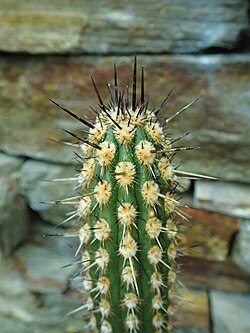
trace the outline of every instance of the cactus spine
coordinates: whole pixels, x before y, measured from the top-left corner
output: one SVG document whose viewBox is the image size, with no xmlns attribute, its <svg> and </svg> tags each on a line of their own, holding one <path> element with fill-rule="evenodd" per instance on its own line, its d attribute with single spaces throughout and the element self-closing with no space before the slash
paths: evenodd
<svg viewBox="0 0 250 333">
<path fill-rule="evenodd" d="M 163 126 L 193 103 L 189 104 L 174 115 L 161 123 L 157 119 L 157 115 L 167 102 L 167 97 L 158 109 L 149 110 L 144 97 L 144 74 L 142 66 L 141 79 L 140 98 L 137 97 L 136 58 L 134 64 L 132 94 L 130 103 L 129 88 L 122 92 L 118 90 L 116 68 L 114 72 L 114 89 L 108 84 L 111 100 L 109 104 L 105 105 L 93 80 L 93 84 L 99 101 L 99 110 L 96 114 L 96 121 L 92 123 L 55 104 L 90 128 L 88 138 L 79 138 L 74 133 L 67 132 L 81 142 L 83 166 L 79 176 L 80 196 L 65 199 L 78 207 L 72 216 L 79 218 L 80 228 L 76 234 L 81 241 L 76 254 L 81 253 L 83 285 L 88 295 L 84 304 L 80 309 L 86 308 L 89 315 L 88 332 L 113 333 L 127 332 L 132 333 L 161 333 L 170 331 L 171 297 L 177 266 L 175 261 L 178 250 L 177 227 L 176 217 L 185 218 L 179 210 L 180 203 L 176 199 L 175 191 L 177 182 L 178 171 L 172 165 L 172 160 L 176 151 L 183 148 L 174 148 L 170 140 L 164 133 Z"/>
</svg>

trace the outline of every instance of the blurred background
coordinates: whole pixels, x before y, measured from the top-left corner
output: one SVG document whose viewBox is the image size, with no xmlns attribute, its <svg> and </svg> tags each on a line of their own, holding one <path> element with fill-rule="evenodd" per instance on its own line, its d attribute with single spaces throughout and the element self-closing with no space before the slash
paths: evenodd
<svg viewBox="0 0 250 333">
<path fill-rule="evenodd" d="M 91 1 L 83 0 L 0 0 L 0 234 L 0 333 L 77 333 L 84 332 L 81 314 L 65 317 L 67 313 L 82 303 L 81 280 L 72 278 L 78 274 L 76 265 L 61 268 L 72 261 L 77 243 L 66 238 L 43 237 L 44 234 L 61 233 L 69 224 L 54 228 L 65 219 L 65 210 L 58 206 L 46 205 L 42 203 L 74 194 L 72 183 L 52 182 L 48 180 L 74 175 L 80 167 L 71 149 L 48 139 L 69 140 L 63 128 L 80 134 L 84 128 L 49 102 L 50 97 L 80 115 L 84 113 L 93 118 L 89 106 L 98 106 L 90 78 L 94 77 L 103 96 L 107 96 L 106 82 L 112 81 L 113 63 L 117 63 L 120 86 L 125 86 L 130 81 L 134 53 L 138 58 L 138 64 L 145 66 L 146 92 L 151 107 L 157 107 L 172 88 L 173 92 L 168 108 L 162 112 L 162 118 L 172 114 L 197 97 L 202 96 L 187 112 L 171 123 L 167 132 L 175 138 L 188 131 L 194 131 L 181 143 L 202 149 L 180 153 L 178 157 L 183 170 L 219 177 L 222 181 L 185 181 L 180 196 L 192 207 L 184 210 L 193 217 L 193 224 L 185 232 L 184 248 L 189 249 L 181 259 L 180 294 L 185 300 L 177 306 L 175 319 L 174 332 L 193 333 L 250 333 L 250 144 L 250 46 L 249 1 L 245 0 L 175 0 L 124 1 L 104 0 Z"/>
</svg>

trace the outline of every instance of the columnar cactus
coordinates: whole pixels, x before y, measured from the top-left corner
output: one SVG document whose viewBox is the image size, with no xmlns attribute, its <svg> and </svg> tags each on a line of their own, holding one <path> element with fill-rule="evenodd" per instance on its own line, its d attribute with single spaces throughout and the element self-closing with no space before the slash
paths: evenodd
<svg viewBox="0 0 250 333">
<path fill-rule="evenodd" d="M 164 134 L 164 126 L 176 116 L 187 109 L 194 101 L 189 104 L 169 118 L 160 123 L 157 119 L 157 114 L 167 104 L 167 97 L 158 109 L 150 110 L 144 96 L 144 72 L 142 66 L 141 77 L 140 97 L 137 96 L 137 72 L 135 59 L 133 75 L 132 92 L 130 97 L 128 86 L 124 91 L 119 91 L 117 84 L 117 72 L 114 68 L 114 87 L 108 84 L 111 101 L 105 105 L 96 86 L 92 79 L 99 103 L 98 111 L 93 109 L 96 114 L 95 123 L 77 116 L 70 111 L 53 102 L 69 114 L 89 127 L 88 138 L 81 138 L 67 131 L 71 135 L 77 139 L 82 151 L 83 166 L 79 176 L 79 186 L 81 193 L 75 197 L 56 201 L 76 205 L 76 209 L 68 219 L 77 218 L 81 227 L 75 234 L 81 242 L 75 254 L 81 254 L 81 258 L 83 285 L 87 295 L 83 305 L 79 310 L 85 309 L 89 316 L 87 331 L 105 333 L 161 333 L 170 331 L 172 296 L 172 288 L 177 270 L 176 257 L 179 251 L 178 242 L 178 219 L 185 219 L 176 196 L 176 188 L 179 176 L 189 174 L 177 170 L 172 164 L 172 160 L 177 150 L 190 149 L 186 147 L 173 147 L 173 141 Z"/>
</svg>

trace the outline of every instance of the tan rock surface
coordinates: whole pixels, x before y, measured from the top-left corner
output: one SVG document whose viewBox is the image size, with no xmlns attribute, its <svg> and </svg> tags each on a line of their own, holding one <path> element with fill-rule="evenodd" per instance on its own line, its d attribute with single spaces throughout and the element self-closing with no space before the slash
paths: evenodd
<svg viewBox="0 0 250 333">
<path fill-rule="evenodd" d="M 229 253 L 231 240 L 238 228 L 239 220 L 233 217 L 200 209 L 183 208 L 183 211 L 191 217 L 191 223 L 185 229 L 183 233 L 184 237 L 181 244 L 184 254 L 194 257 L 210 260 L 221 261 L 225 260 Z"/>
<path fill-rule="evenodd" d="M 206 291 L 199 291 L 183 289 L 178 290 L 178 305 L 175 306 L 175 312 L 173 320 L 174 326 L 186 327 L 190 327 L 200 329 L 209 330 L 209 320 L 208 297 Z"/>
<path fill-rule="evenodd" d="M 230 292 L 230 291 L 242 293 L 250 293 L 250 279 L 244 272 L 241 268 L 234 264 L 231 260 L 227 260 L 223 262 L 209 261 L 202 260 L 197 258 L 186 257 L 181 260 L 181 271 L 179 277 L 180 281 L 185 285 L 192 288 L 211 289 L 215 289 Z"/>
</svg>

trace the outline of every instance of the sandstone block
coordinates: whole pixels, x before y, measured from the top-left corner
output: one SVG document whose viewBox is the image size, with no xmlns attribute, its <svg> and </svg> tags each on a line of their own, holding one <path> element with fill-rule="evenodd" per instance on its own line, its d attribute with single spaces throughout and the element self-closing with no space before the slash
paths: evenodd
<svg viewBox="0 0 250 333">
<path fill-rule="evenodd" d="M 193 290 L 179 289 L 177 293 L 178 297 L 177 305 L 174 308 L 174 316 L 173 320 L 174 326 L 179 327 L 179 330 L 173 332 L 205 332 L 209 333 L 209 320 L 208 297 L 206 291 L 197 291 Z"/>
<path fill-rule="evenodd" d="M 1 51 L 12 52 L 25 52 L 33 54 L 73 54 L 86 53 L 107 54 L 141 53 L 191 53 L 214 47 L 230 49 L 237 47 L 241 31 L 247 28 L 248 24 L 247 10 L 248 6 L 247 0 L 211 1 L 202 0 L 198 2 L 194 0 L 187 2 L 183 0 L 176 2 L 170 0 L 136 1 L 129 0 L 123 3 L 112 0 L 98 0 L 93 2 L 76 0 L 72 1 L 66 0 L 60 2 L 60 7 L 56 0 L 46 0 L 41 3 L 36 1 L 24 1 L 12 0 L 11 2 L 5 1 L 1 4 L 0 19 L 0 39 Z"/>
<path fill-rule="evenodd" d="M 242 269 L 229 259 L 222 262 L 202 260 L 202 259 L 191 257 L 185 257 L 180 260 L 181 266 L 181 271 L 179 277 L 180 281 L 187 287 L 205 290 L 209 289 L 213 289 L 227 292 L 250 293 L 250 279 Z"/>
<path fill-rule="evenodd" d="M 201 209 L 184 208 L 183 211 L 190 216 L 190 225 L 186 226 L 183 231 L 183 237 L 181 243 L 181 247 L 183 247 L 183 251 L 186 255 L 198 258 L 217 261 L 222 261 L 226 259 L 229 253 L 231 240 L 238 228 L 238 220 L 233 217 L 221 214 L 211 212 Z"/>
</svg>

